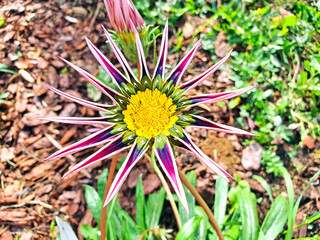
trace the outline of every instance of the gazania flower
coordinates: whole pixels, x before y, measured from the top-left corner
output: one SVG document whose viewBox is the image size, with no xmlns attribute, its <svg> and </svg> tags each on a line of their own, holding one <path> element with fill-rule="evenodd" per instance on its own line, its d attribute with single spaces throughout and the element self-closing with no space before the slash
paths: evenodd
<svg viewBox="0 0 320 240">
<path fill-rule="evenodd" d="M 114 31 L 113 37 L 118 43 L 121 47 L 125 55 L 130 61 L 137 62 L 138 58 L 135 40 L 135 37 L 133 31 L 138 31 L 139 33 L 144 52 L 147 55 L 149 51 L 149 46 L 152 41 L 152 32 L 156 29 L 150 29 L 150 26 L 146 26 L 141 16 L 133 4 L 132 0 L 104 0 L 108 16 L 112 27 Z"/>
<path fill-rule="evenodd" d="M 122 151 L 130 149 L 128 154 L 113 182 L 104 204 L 107 205 L 116 195 L 131 170 L 148 149 L 154 151 L 159 164 L 171 183 L 176 193 L 188 213 L 188 207 L 183 187 L 179 178 L 173 150 L 174 145 L 194 155 L 210 169 L 226 179 L 233 177 L 207 156 L 196 146 L 183 128 L 188 127 L 197 127 L 234 134 L 254 135 L 243 130 L 217 123 L 185 110 L 203 103 L 209 104 L 229 99 L 251 90 L 254 86 L 226 92 L 192 96 L 185 95 L 189 90 L 196 87 L 215 72 L 230 57 L 231 51 L 221 60 L 200 75 L 185 83 L 179 84 L 182 76 L 200 44 L 199 40 L 169 74 L 165 78 L 165 64 L 168 48 L 168 24 L 166 24 L 163 34 L 160 53 L 152 77 L 149 73 L 138 32 L 133 27 L 139 59 L 139 79 L 135 76 L 123 55 L 106 30 L 105 34 L 117 59 L 123 68 L 124 75 L 86 38 L 87 43 L 89 48 L 99 63 L 110 75 L 117 86 L 117 90 L 111 89 L 89 73 L 62 58 L 64 62 L 73 68 L 88 81 L 113 101 L 114 105 L 99 104 L 75 97 L 48 86 L 54 92 L 75 102 L 101 112 L 101 117 L 79 118 L 57 118 L 53 117 L 43 119 L 50 121 L 73 124 L 83 124 L 100 126 L 100 130 L 85 138 L 49 156 L 46 160 L 52 160 L 98 145 L 103 145 L 98 151 L 77 164 L 62 177 L 65 178 L 71 174 Z"/>
</svg>

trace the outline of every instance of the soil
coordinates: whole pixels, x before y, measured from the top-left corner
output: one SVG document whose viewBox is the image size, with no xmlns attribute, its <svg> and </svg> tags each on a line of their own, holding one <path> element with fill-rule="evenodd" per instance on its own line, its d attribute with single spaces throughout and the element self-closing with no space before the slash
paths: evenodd
<svg viewBox="0 0 320 240">
<path fill-rule="evenodd" d="M 67 146 L 88 135 L 87 128 L 79 125 L 67 125 L 41 122 L 37 118 L 52 116 L 97 116 L 96 112 L 59 97 L 45 87 L 44 82 L 76 96 L 88 99 L 86 81 L 77 74 L 67 69 L 64 63 L 56 58 L 62 56 L 93 74 L 98 74 L 98 65 L 86 46 L 84 34 L 116 64 L 115 58 L 105 43 L 101 24 L 110 28 L 105 11 L 97 1 L 81 0 L 77 1 L 76 7 L 72 8 L 74 1 L 48 0 L 44 1 L 1 0 L 0 5 L 0 17 L 5 17 L 5 23 L 0 29 L 0 63 L 7 65 L 10 70 L 17 71 L 17 75 L 0 72 L 0 93 L 9 92 L 5 105 L 1 103 L 0 120 L 0 240 L 10 240 L 19 235 L 21 239 L 51 239 L 50 225 L 56 216 L 68 221 L 79 235 L 81 224 L 94 225 L 94 220 L 85 202 L 82 184 L 89 184 L 95 187 L 97 179 L 102 170 L 109 167 L 110 161 L 102 161 L 62 181 L 61 176 L 80 160 L 92 153 L 97 149 L 90 149 L 56 161 L 44 162 L 45 158 L 63 146 Z M 267 195 L 261 185 L 251 178 L 253 174 L 260 175 L 271 185 L 274 197 L 278 194 L 286 194 L 284 180 L 267 174 L 263 168 L 256 171 L 248 171 L 243 168 L 240 160 L 243 148 L 241 144 L 244 138 L 189 127 L 188 131 L 197 145 L 213 159 L 217 161 L 231 173 L 236 173 L 242 178 L 248 180 L 252 189 L 261 201 L 258 206 L 260 216 L 265 216 L 270 205 Z M 143 175 L 145 194 L 155 191 L 160 187 L 160 183 L 147 159 L 142 159 L 131 173 L 119 193 L 120 204 L 129 214 L 134 214 L 134 188 L 140 173 Z M 313 150 L 304 147 L 300 149 L 294 161 L 286 164 L 293 178 L 297 198 L 313 174 L 319 170 L 320 156 L 318 141 Z M 180 151 L 177 159 L 178 167 L 184 171 L 195 170 L 198 176 L 196 187 L 210 205 L 215 192 L 214 187 L 215 176 L 210 172 L 193 156 Z M 297 223 L 320 210 L 319 193 L 319 179 L 317 179 L 303 197 L 298 213 Z M 207 105 L 198 107 L 205 112 L 201 115 L 221 123 L 232 125 L 237 114 L 237 109 L 231 112 L 226 106 Z M 190 94 L 197 94 L 222 91 L 234 85 L 228 78 L 230 71 L 218 72 L 214 79 L 206 80 L 201 88 L 190 91 Z M 203 71 L 213 64 L 208 53 L 200 49 L 184 77 L 184 81 L 190 80 L 193 76 Z M 302 228 L 293 235 L 300 238 L 320 233 L 319 222 L 315 222 L 312 229 Z M 187 39 L 183 44 L 181 51 L 170 55 L 168 64 L 172 66 L 181 58 L 191 39 Z M 166 222 L 162 218 L 162 223 L 171 228 L 176 227 L 174 222 Z M 176 38 L 170 38 L 170 46 L 175 44 Z M 188 26 L 184 31 L 189 31 L 193 27 Z M 222 45 L 226 48 L 226 43 L 220 39 Z M 301 166 L 298 174 L 295 166 Z M 170 211 L 167 206 L 164 211 Z"/>
</svg>

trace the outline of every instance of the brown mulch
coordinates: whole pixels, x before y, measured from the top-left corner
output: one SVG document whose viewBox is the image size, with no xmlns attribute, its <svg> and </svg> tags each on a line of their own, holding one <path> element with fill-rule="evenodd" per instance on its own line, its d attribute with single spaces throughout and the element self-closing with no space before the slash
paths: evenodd
<svg viewBox="0 0 320 240">
<path fill-rule="evenodd" d="M 85 35 L 114 61 L 114 57 L 110 52 L 102 34 L 101 24 L 108 27 L 108 22 L 105 11 L 97 1 L 79 0 L 75 8 L 71 8 L 74 1 L 51 0 L 47 1 L 18 0 L 14 1 L 2 0 L 0 4 L 0 17 L 5 17 L 5 23 L 0 29 L 0 63 L 7 65 L 9 69 L 16 71 L 17 75 L 0 73 L 0 92 L 10 92 L 6 102 L 0 106 L 0 240 L 14 239 L 17 234 L 22 239 L 51 239 L 50 224 L 56 215 L 68 221 L 79 234 L 81 224 L 94 224 L 93 218 L 86 206 L 82 184 L 89 184 L 95 186 L 97 178 L 103 169 L 109 166 L 109 161 L 100 162 L 62 181 L 61 176 L 77 162 L 92 153 L 94 149 L 87 150 L 62 159 L 50 162 L 42 161 L 48 156 L 62 146 L 66 146 L 89 134 L 85 127 L 41 122 L 37 118 L 52 116 L 97 116 L 96 112 L 62 98 L 47 89 L 42 83 L 49 84 L 73 95 L 87 99 L 86 81 L 64 65 L 56 56 L 64 57 L 93 74 L 98 74 L 98 65 L 86 46 L 83 36 Z M 258 197 L 263 197 L 260 214 L 264 215 L 270 206 L 263 188 L 255 180 L 249 180 L 253 174 L 261 175 L 269 181 L 275 193 L 285 193 L 284 182 L 281 178 L 274 180 L 261 169 L 253 172 L 244 170 L 240 161 L 243 137 L 210 132 L 202 129 L 188 129 L 197 145 L 207 154 L 232 173 L 236 173 L 242 178 L 247 179 Z M 119 197 L 122 207 L 130 213 L 134 213 L 134 190 L 139 174 L 143 174 L 145 195 L 159 188 L 160 183 L 148 161 L 144 158 L 132 172 L 119 193 Z M 195 170 L 198 176 L 197 188 L 209 203 L 212 203 L 214 191 L 214 177 L 197 159 L 182 152 L 177 159 L 178 164 L 184 171 Z M 320 152 L 303 149 L 299 153 L 295 161 L 303 163 L 306 167 L 298 174 L 294 175 L 296 194 L 300 193 L 313 174 L 319 170 Z M 226 105 L 220 107 L 216 105 L 200 105 L 199 109 L 206 111 L 202 115 L 221 123 L 232 125 L 238 112 L 229 110 Z M 234 85 L 229 79 L 230 70 L 220 72 L 214 79 L 206 80 L 201 88 L 190 91 L 190 94 L 208 93 L 223 90 Z M 297 221 L 320 210 L 319 195 L 319 179 L 303 199 Z M 185 76 L 184 81 L 190 80 L 194 76 L 213 64 L 206 52 L 199 51 Z M 182 56 L 191 39 L 184 42 L 181 53 L 175 53 L 169 56 L 169 64 L 173 66 Z M 302 230 L 295 237 L 311 236 L 317 232 L 307 233 Z M 219 45 L 226 47 L 226 42 L 222 39 Z M 193 26 L 186 26 L 183 31 L 189 31 Z M 176 39 L 172 38 L 170 45 L 174 45 Z"/>
</svg>

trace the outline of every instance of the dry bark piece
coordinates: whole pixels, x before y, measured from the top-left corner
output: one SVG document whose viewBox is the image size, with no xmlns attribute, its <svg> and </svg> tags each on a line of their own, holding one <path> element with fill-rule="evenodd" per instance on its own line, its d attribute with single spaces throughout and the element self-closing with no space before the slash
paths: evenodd
<svg viewBox="0 0 320 240">
<path fill-rule="evenodd" d="M 304 140 L 304 144 L 310 149 L 314 149 L 315 145 L 315 139 L 310 136 L 307 136 Z"/>
</svg>

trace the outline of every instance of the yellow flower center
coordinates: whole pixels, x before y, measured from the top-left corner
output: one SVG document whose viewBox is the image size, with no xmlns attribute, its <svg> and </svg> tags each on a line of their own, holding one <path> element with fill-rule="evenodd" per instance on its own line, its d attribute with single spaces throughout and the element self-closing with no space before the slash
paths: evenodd
<svg viewBox="0 0 320 240">
<path fill-rule="evenodd" d="M 127 125 L 128 129 L 135 132 L 138 136 L 142 136 L 148 139 L 150 139 L 162 133 L 168 135 L 170 130 L 178 119 L 179 118 L 175 115 L 175 111 L 177 106 L 173 104 L 172 99 L 167 97 L 164 93 L 162 94 L 157 88 L 153 91 L 147 89 L 143 92 L 139 91 L 136 95 L 132 95 L 130 98 L 130 102 L 127 109 L 122 112 L 124 116 L 124 121 Z"/>
</svg>

